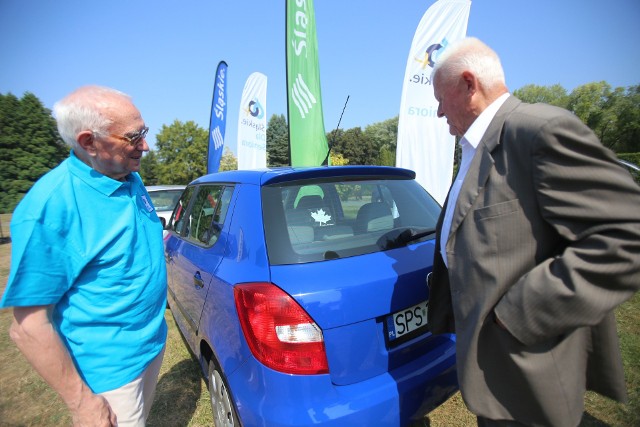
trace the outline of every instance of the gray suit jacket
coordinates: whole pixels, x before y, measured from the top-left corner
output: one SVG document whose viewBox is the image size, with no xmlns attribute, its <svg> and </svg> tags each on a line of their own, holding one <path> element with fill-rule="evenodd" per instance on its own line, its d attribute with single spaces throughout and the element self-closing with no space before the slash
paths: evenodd
<svg viewBox="0 0 640 427">
<path fill-rule="evenodd" d="M 626 401 L 626 392 L 613 310 L 640 288 L 640 188 L 617 162 L 614 154 L 602 146 L 595 135 L 577 118 L 565 110 L 541 104 L 524 104 L 511 95 L 499 110 L 478 147 L 458 197 L 447 244 L 448 270 L 437 250 L 430 281 L 429 323 L 433 333 L 456 332 L 458 376 L 463 399 L 473 413 L 492 419 L 514 419 L 529 425 L 577 426 L 583 412 L 583 395 L 587 388 L 618 400 Z M 506 325 L 508 332 L 495 323 L 495 315 Z M 442 215 L 438 227 L 436 247 L 439 248 Z"/>
</svg>

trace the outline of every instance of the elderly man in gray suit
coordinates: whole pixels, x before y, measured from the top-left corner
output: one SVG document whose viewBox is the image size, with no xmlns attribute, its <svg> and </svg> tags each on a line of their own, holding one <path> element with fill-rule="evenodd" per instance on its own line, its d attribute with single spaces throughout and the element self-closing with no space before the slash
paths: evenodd
<svg viewBox="0 0 640 427">
<path fill-rule="evenodd" d="M 428 280 L 430 288 L 429 324 L 433 333 L 456 333 L 458 376 L 461 393 L 468 408 L 478 417 L 478 425 L 522 426 L 578 426 L 584 411 L 584 392 L 589 389 L 622 402 L 627 398 L 613 310 L 640 288 L 640 188 L 587 126 L 566 110 L 542 104 L 525 104 L 508 93 L 500 60 L 494 51 L 477 39 L 468 38 L 451 45 L 440 57 L 433 71 L 434 93 L 439 104 L 438 117 L 446 117 L 452 134 L 459 136 L 463 154 L 459 173 L 450 190 L 439 221 L 433 271 Z"/>
</svg>

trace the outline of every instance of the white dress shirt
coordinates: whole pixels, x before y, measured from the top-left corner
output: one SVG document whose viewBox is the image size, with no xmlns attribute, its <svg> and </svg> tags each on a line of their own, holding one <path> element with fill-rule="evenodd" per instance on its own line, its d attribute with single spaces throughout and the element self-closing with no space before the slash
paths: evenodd
<svg viewBox="0 0 640 427">
<path fill-rule="evenodd" d="M 464 135 L 459 141 L 462 151 L 462 160 L 455 180 L 451 187 L 449 194 L 440 237 L 440 251 L 445 264 L 448 268 L 448 261 L 446 253 L 446 246 L 450 233 L 452 218 L 459 193 L 470 165 L 476 152 L 476 150 L 488 127 L 498 110 L 509 96 L 509 93 L 505 93 L 498 98 L 485 109 L 475 120 Z"/>
</svg>

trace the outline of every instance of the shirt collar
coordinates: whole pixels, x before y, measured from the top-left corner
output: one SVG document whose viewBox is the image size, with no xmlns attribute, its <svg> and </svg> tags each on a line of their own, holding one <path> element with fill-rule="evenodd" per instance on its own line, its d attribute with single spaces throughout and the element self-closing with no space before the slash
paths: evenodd
<svg viewBox="0 0 640 427">
<path fill-rule="evenodd" d="M 509 93 L 504 93 L 490 104 L 476 119 L 472 124 L 464 135 L 464 137 L 473 148 L 476 149 L 494 117 L 499 109 L 510 95 Z"/>
<path fill-rule="evenodd" d="M 127 175 L 125 183 L 113 179 L 97 171 L 86 164 L 76 156 L 72 148 L 70 153 L 69 162 L 69 171 L 91 187 L 109 197 L 124 185 L 129 185 L 130 175 L 132 174 Z"/>
</svg>

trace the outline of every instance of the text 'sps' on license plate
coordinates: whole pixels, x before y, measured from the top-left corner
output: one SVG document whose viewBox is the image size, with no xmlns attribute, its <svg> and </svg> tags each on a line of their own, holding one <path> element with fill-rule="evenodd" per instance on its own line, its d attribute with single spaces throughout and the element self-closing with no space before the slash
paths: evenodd
<svg viewBox="0 0 640 427">
<path fill-rule="evenodd" d="M 428 301 L 424 301 L 414 306 L 397 312 L 390 315 L 386 318 L 388 341 L 391 342 L 420 328 L 427 324 L 427 317 Z"/>
</svg>

